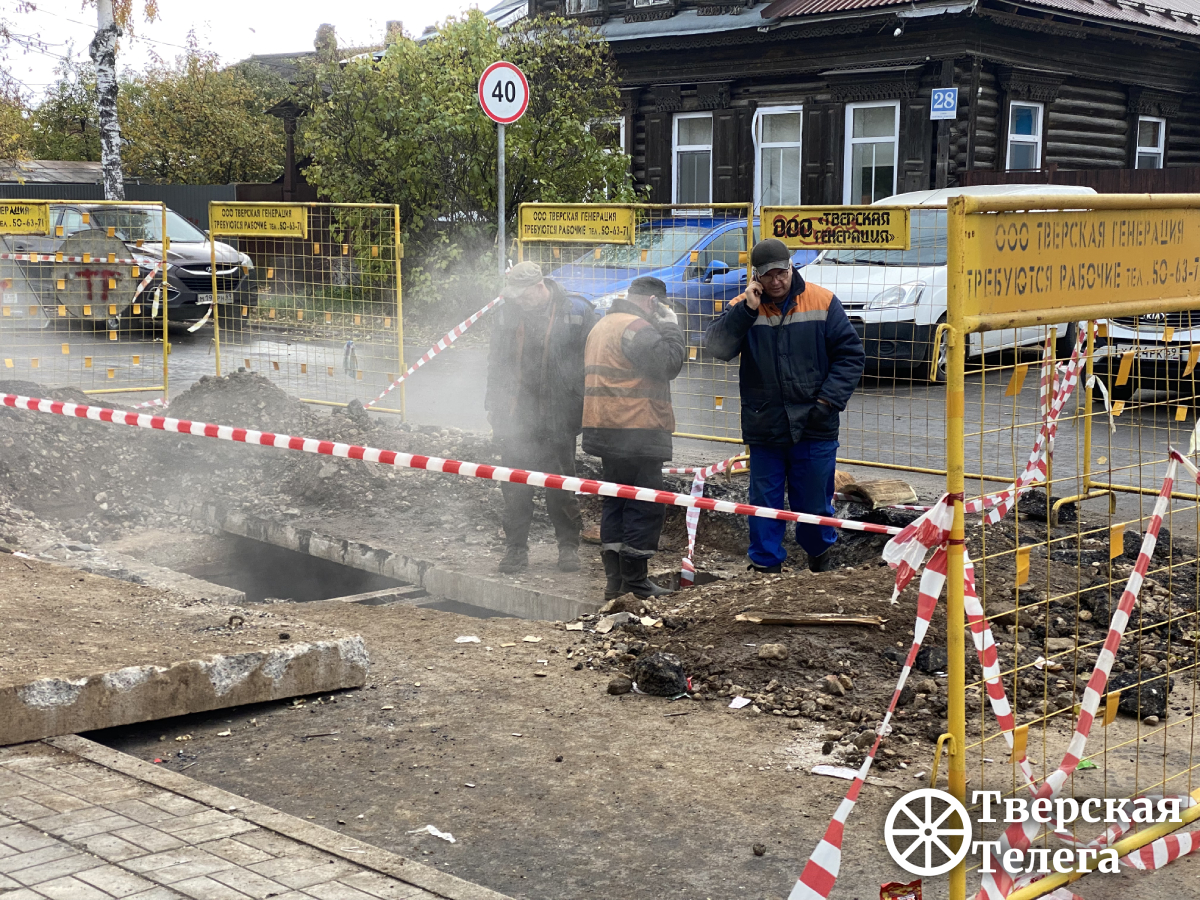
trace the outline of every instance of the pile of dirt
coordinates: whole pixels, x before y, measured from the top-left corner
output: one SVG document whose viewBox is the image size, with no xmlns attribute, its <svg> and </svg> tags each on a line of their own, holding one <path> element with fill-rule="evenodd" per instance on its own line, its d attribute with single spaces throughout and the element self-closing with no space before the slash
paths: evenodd
<svg viewBox="0 0 1200 900">
<path fill-rule="evenodd" d="M 132 530 L 162 525 L 175 518 L 164 510 L 198 498 L 270 517 L 303 507 L 315 515 L 348 511 L 363 517 L 401 513 L 417 506 L 440 521 L 458 512 L 476 514 L 495 485 L 456 477 L 391 470 L 372 464 L 92 422 L 5 408 L 0 415 L 0 489 L 11 502 L 65 528 L 70 534 L 94 542 L 118 538 Z M 496 462 L 490 438 L 453 429 L 389 427 L 357 411 L 318 412 L 293 399 L 261 375 L 243 372 L 220 378 L 205 378 L 173 400 L 168 413 L 173 417 L 385 448 L 406 452 L 484 462 Z M 0 391 L 98 405 L 78 391 L 54 391 L 32 383 L 0 382 Z"/>
<path fill-rule="evenodd" d="M 78 539 L 94 543 L 115 540 L 144 529 L 187 526 L 187 521 L 172 512 L 198 499 L 265 518 L 283 519 L 328 532 L 343 532 L 393 545 L 415 545 L 423 557 L 452 560 L 478 569 L 473 557 L 503 552 L 500 491 L 498 483 L 346 460 L 7 409 L 0 411 L 0 489 L 11 502 Z M 206 377 L 172 399 L 168 414 L 175 418 L 372 446 L 415 454 L 497 465 L 500 454 L 490 435 L 433 426 L 415 427 L 366 414 L 357 404 L 331 412 L 303 404 L 260 375 L 241 371 L 224 377 Z M 715 564 L 741 557 L 747 545 L 744 517 L 706 515 L 697 557 Z M 75 390 L 52 390 L 30 382 L 0 382 L 0 391 L 105 406 Z M 687 543 L 683 509 L 670 507 L 662 548 L 672 555 L 682 555 Z M 746 479 L 711 480 L 707 495 L 739 502 L 746 498 Z M 531 541 L 553 541 L 552 526 L 539 500 Z M 581 477 L 600 478 L 599 460 L 580 453 L 576 471 Z M 586 525 L 599 522 L 601 499 L 584 496 L 581 507 Z M 667 488 L 688 492 L 691 476 L 668 476 Z"/>
<path fill-rule="evenodd" d="M 876 560 L 822 575 L 796 569 L 776 576 L 748 572 L 648 602 L 627 595 L 611 604 L 615 612 L 632 612 L 636 618 L 605 632 L 604 615 L 580 617 L 585 630 L 574 653 L 580 664 L 632 677 L 637 659 L 659 651 L 679 657 L 692 686 L 692 699 L 729 704 L 735 697 L 750 699 L 753 711 L 779 718 L 781 723 L 809 719 L 825 724 L 829 740 L 825 751 L 849 764 L 860 761 L 892 696 L 904 655 L 911 645 L 916 609 L 916 590 L 905 591 L 896 607 L 889 603 L 894 573 Z M 944 731 L 945 679 L 930 677 L 945 668 L 945 651 L 921 656 L 923 670 L 915 671 L 878 762 L 884 769 L 910 757 L 906 744 L 933 740 Z M 756 624 L 737 617 L 752 612 L 859 615 L 881 619 L 881 624 L 790 626 Z M 944 611 L 939 607 L 925 642 L 930 649 L 945 647 Z"/>
<path fill-rule="evenodd" d="M 575 654 L 586 665 L 632 680 L 638 659 L 658 651 L 678 656 L 691 683 L 691 698 L 728 704 L 736 696 L 750 699 L 753 710 L 789 721 L 806 718 L 826 724 L 829 740 L 824 749 L 850 765 L 859 762 L 888 706 L 912 641 L 919 585 L 915 581 L 891 604 L 894 574 L 878 557 L 884 538 L 844 533 L 844 569 L 815 575 L 797 566 L 777 576 L 745 571 L 653 601 L 623 596 L 596 615 L 576 620 L 583 628 Z M 1126 553 L 1113 560 L 1110 578 L 1107 548 L 1093 549 L 1096 538 L 1061 535 L 1048 558 L 1033 553 L 1028 581 L 1016 589 L 1014 546 L 1019 526 L 1026 546 L 1037 533 L 1037 523 L 970 528 L 966 547 L 980 571 L 986 566 L 991 596 L 982 595 L 1018 724 L 1070 709 L 1079 702 L 1140 545 L 1140 534 L 1125 539 Z M 1113 689 L 1143 681 L 1141 692 L 1125 691 L 1120 712 L 1141 718 L 1193 712 L 1185 691 L 1169 696 L 1168 675 L 1197 665 L 1197 601 L 1189 587 L 1197 573 L 1185 565 L 1174 570 L 1174 585 L 1149 576 L 1113 667 Z M 892 734 L 885 741 L 878 762 L 884 769 L 907 758 L 906 743 L 934 741 L 946 729 L 946 637 L 943 593 L 908 684 L 900 696 Z M 765 612 L 782 616 L 808 614 L 878 617 L 883 624 L 778 625 L 748 621 L 747 614 Z M 982 709 L 981 670 L 968 639 L 968 709 Z M 1171 551 L 1160 545 L 1160 558 L 1196 559 L 1176 538 Z M 973 716 L 968 732 L 979 735 L 980 716 Z M 984 717 L 989 733 L 996 727 L 989 711 Z M 1090 554 L 1102 555 L 1105 564 L 1093 566 Z"/>
</svg>

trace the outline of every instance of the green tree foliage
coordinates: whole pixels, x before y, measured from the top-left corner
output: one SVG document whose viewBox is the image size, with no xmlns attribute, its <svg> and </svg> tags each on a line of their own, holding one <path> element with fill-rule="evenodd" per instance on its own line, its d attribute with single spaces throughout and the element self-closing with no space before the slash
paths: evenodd
<svg viewBox="0 0 1200 900">
<path fill-rule="evenodd" d="M 263 113 L 276 97 L 264 96 L 262 89 L 270 90 L 270 83 L 247 72 L 244 67 L 221 68 L 215 56 L 193 50 L 172 64 L 153 67 L 128 79 L 122 86 L 120 99 L 123 145 L 123 166 L 126 177 L 182 184 L 217 184 L 274 180 L 282 172 L 283 134 L 280 121 Z"/>
<path fill-rule="evenodd" d="M 283 138 L 281 123 L 264 111 L 291 89 L 282 79 L 248 63 L 222 69 L 214 56 L 193 50 L 172 64 L 163 64 L 124 78 L 119 96 L 124 177 L 152 181 L 190 184 L 271 181 L 282 172 Z M 84 161 L 100 160 L 100 140 L 95 73 L 93 65 L 67 63 L 59 70 L 58 78 L 29 116 L 28 156 L 33 158 Z"/>
<path fill-rule="evenodd" d="M 48 88 L 44 97 L 32 114 L 32 144 L 29 155 L 38 159 L 78 161 L 100 161 L 100 139 L 96 82 L 94 67 L 90 63 L 78 64 L 68 60 L 59 67 L 56 82 Z"/>
<path fill-rule="evenodd" d="M 531 103 L 525 117 L 507 128 L 507 210 L 514 221 L 518 204 L 533 201 L 570 202 L 635 199 L 627 158 L 615 144 L 615 129 L 595 126 L 620 114 L 617 71 L 605 42 L 577 23 L 556 19 L 523 20 L 503 33 L 476 10 L 461 18 L 447 20 L 435 37 L 423 44 L 403 38 L 390 45 L 378 64 L 366 55 L 344 65 L 326 64 L 313 72 L 309 89 L 312 111 L 305 123 L 304 146 L 313 159 L 306 176 L 330 200 L 345 202 L 390 202 L 399 204 L 406 242 L 406 297 L 434 298 L 462 293 L 444 278 L 452 268 L 457 276 L 469 269 L 477 281 L 489 282 L 488 268 L 494 271 L 497 129 L 479 108 L 477 82 L 486 66 L 503 58 L 520 66 L 530 82 Z M 496 285 L 487 282 L 468 294 L 492 291 Z"/>
<path fill-rule="evenodd" d="M 0 75 L 0 163 L 10 164 L 24 158 L 29 158 L 29 150 L 32 143 L 32 127 L 24 100 L 16 85 Z"/>
</svg>

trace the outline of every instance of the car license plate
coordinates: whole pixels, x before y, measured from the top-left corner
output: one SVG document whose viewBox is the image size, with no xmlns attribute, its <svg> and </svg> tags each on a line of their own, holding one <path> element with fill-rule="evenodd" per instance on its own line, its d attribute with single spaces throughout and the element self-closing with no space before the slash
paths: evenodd
<svg viewBox="0 0 1200 900">
<path fill-rule="evenodd" d="M 213 301 L 213 294 L 209 293 L 197 293 L 197 305 L 212 305 Z M 226 303 L 230 302 L 230 297 L 226 294 L 217 294 L 217 303 Z"/>
<path fill-rule="evenodd" d="M 1187 348 L 1177 347 L 1161 347 L 1150 349 L 1142 349 L 1138 351 L 1138 357 L 1145 359 L 1153 359 L 1177 361 L 1182 360 L 1187 354 Z"/>
</svg>

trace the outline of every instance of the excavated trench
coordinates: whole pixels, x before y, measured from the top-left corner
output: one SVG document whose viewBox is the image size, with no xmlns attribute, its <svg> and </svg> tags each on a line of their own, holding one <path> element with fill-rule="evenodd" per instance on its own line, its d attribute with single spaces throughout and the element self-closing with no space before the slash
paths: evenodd
<svg viewBox="0 0 1200 900">
<path fill-rule="evenodd" d="M 482 618 L 502 616 L 530 619 L 556 618 L 555 613 L 576 615 L 577 602 L 536 591 L 522 591 L 484 579 L 434 569 L 425 564 L 370 547 L 335 540 L 267 520 L 249 520 L 239 515 L 228 524 L 238 531 L 147 533 L 104 544 L 104 548 L 151 565 L 245 594 L 246 603 L 304 603 L 329 600 L 372 606 L 400 603 Z"/>
</svg>

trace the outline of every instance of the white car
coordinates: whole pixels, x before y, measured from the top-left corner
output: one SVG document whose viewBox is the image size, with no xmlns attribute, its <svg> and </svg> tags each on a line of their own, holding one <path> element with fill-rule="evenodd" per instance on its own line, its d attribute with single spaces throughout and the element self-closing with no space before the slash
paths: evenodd
<svg viewBox="0 0 1200 900">
<path fill-rule="evenodd" d="M 868 369 L 927 378 L 937 325 L 946 321 L 947 261 L 947 199 L 958 195 L 991 196 L 1035 193 L 1060 195 L 1096 194 L 1092 188 L 1056 185 L 988 185 L 902 193 L 879 201 L 874 205 L 910 207 L 911 242 L 909 250 L 842 249 L 825 251 L 801 271 L 803 278 L 835 292 L 865 346 Z M 1044 329 L 1040 327 L 972 334 L 968 346 L 968 358 L 1015 345 L 1035 345 L 1044 339 Z M 1075 323 L 1057 325 L 1058 357 L 1068 356 L 1075 339 Z M 944 340 L 939 343 L 938 380 L 943 379 L 948 351 Z"/>
<path fill-rule="evenodd" d="M 1104 377 L 1112 400 L 1128 400 L 1136 390 L 1167 391 L 1183 396 L 1191 396 L 1196 388 L 1184 377 L 1192 346 L 1200 342 L 1200 311 L 1166 312 L 1098 320 L 1105 326 L 1106 336 L 1097 338 L 1094 356 L 1094 371 Z M 1125 384 L 1117 384 L 1122 358 L 1130 349 L 1136 352 Z"/>
</svg>

